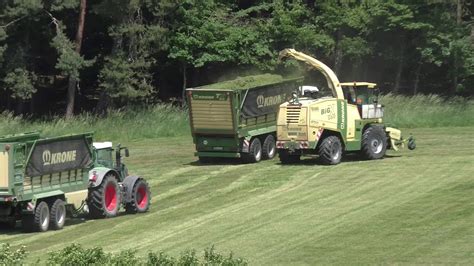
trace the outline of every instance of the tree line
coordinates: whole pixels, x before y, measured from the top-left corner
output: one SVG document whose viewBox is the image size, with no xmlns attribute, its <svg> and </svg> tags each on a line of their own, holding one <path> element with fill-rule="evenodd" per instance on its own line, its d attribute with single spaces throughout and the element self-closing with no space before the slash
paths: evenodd
<svg viewBox="0 0 474 266">
<path fill-rule="evenodd" d="M 282 67 L 277 60 L 279 50 L 290 47 L 310 54 L 331 66 L 343 81 L 364 80 L 377 82 L 383 91 L 404 94 L 430 93 L 469 96 L 474 94 L 474 25 L 472 17 L 474 4 L 467 0 L 286 0 L 94 0 L 1 0 L 0 5 L 0 109 L 23 114 L 64 114 L 67 118 L 80 111 L 106 112 L 107 108 L 135 105 L 146 105 L 182 97 L 184 88 L 196 86 L 251 73 L 279 71 Z"/>
</svg>

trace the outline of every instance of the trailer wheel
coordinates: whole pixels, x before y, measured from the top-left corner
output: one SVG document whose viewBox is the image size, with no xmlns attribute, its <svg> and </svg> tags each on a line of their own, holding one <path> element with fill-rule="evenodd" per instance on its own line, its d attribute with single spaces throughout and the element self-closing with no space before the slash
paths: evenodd
<svg viewBox="0 0 474 266">
<path fill-rule="evenodd" d="M 117 215 L 121 201 L 121 195 L 119 186 L 117 180 L 113 174 L 109 174 L 104 177 L 104 179 L 100 185 L 94 188 L 89 188 L 88 203 L 89 211 L 90 215 L 94 218 L 107 218 L 114 217 Z"/>
<path fill-rule="evenodd" d="M 263 153 L 262 152 L 263 159 L 272 159 L 274 158 L 276 154 L 276 149 L 275 138 L 273 135 L 269 135 L 265 138 L 262 149 Z"/>
<path fill-rule="evenodd" d="M 279 153 L 280 162 L 283 164 L 291 164 L 296 163 L 300 161 L 301 155 L 299 154 L 290 154 L 288 150 L 280 150 Z"/>
<path fill-rule="evenodd" d="M 63 228 L 65 223 L 66 217 L 66 211 L 65 202 L 61 199 L 56 199 L 52 205 L 50 211 L 50 215 L 51 225 L 52 229 L 57 230 L 59 230 Z"/>
<path fill-rule="evenodd" d="M 50 221 L 50 213 L 48 205 L 45 201 L 41 201 L 35 208 L 33 212 L 33 214 L 28 215 L 24 215 L 22 218 L 22 226 L 25 231 L 32 232 L 44 232 L 48 230 Z"/>
<path fill-rule="evenodd" d="M 363 157 L 370 160 L 377 159 L 381 159 L 385 155 L 387 147 L 387 138 L 385 132 L 381 126 L 370 126 L 363 132 L 361 147 L 362 147 L 361 152 Z"/>
<path fill-rule="evenodd" d="M 260 141 L 258 138 L 254 138 L 251 142 L 248 153 L 243 153 L 242 156 L 243 161 L 247 163 L 255 163 L 260 161 L 262 157 L 262 146 Z"/>
<path fill-rule="evenodd" d="M 318 151 L 319 159 L 322 164 L 331 165 L 335 165 L 339 163 L 340 163 L 342 156 L 343 148 L 342 150 L 342 145 L 340 139 L 336 136 L 329 136 L 325 138 L 324 138 L 321 143 L 318 149 Z"/>
<path fill-rule="evenodd" d="M 132 192 L 131 198 L 131 202 L 127 203 L 125 206 L 126 212 L 131 214 L 136 213 L 143 213 L 148 211 L 150 204 L 151 196 L 149 186 L 147 182 L 143 179 L 138 179 L 135 183 Z"/>
</svg>

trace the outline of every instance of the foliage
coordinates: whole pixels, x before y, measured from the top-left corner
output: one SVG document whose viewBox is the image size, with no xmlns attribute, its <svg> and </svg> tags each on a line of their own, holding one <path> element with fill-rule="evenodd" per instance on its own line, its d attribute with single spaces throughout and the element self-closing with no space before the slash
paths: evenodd
<svg viewBox="0 0 474 266">
<path fill-rule="evenodd" d="M 80 77 L 80 70 L 86 67 L 91 67 L 95 60 L 85 60 L 83 56 L 76 52 L 74 43 L 71 42 L 63 32 L 63 31 L 59 25 L 56 34 L 52 41 L 52 45 L 57 51 L 59 55 L 56 67 L 65 76 L 70 77 L 78 81 Z"/>
<path fill-rule="evenodd" d="M 24 261 L 27 256 L 26 248 L 27 247 L 23 246 L 13 251 L 8 243 L 0 243 L 0 265 L 23 265 Z"/>
<path fill-rule="evenodd" d="M 149 252 L 145 258 L 137 257 L 136 251 L 130 250 L 125 250 L 118 253 L 105 253 L 101 247 L 96 247 L 88 249 L 78 244 L 72 244 L 60 250 L 56 251 L 50 252 L 46 263 L 49 265 L 110 265 L 122 266 L 129 265 L 194 265 L 247 265 L 246 259 L 240 258 L 235 258 L 231 252 L 227 257 L 217 252 L 213 246 L 205 250 L 201 259 L 194 250 L 185 251 L 179 258 L 172 257 L 162 252 L 158 253 Z"/>
<path fill-rule="evenodd" d="M 197 88 L 204 89 L 224 89 L 222 90 L 231 89 L 245 89 L 272 84 L 284 81 L 283 77 L 279 75 L 269 74 L 263 74 L 259 75 L 255 75 L 242 77 L 238 77 L 235 79 L 211 84 L 199 87 Z"/>
<path fill-rule="evenodd" d="M 33 94 L 37 91 L 33 84 L 36 80 L 36 77 L 34 73 L 30 72 L 25 69 L 20 68 L 16 68 L 15 70 L 7 74 L 4 80 L 6 87 L 11 93 L 11 97 L 15 99 L 27 100 L 31 98 Z"/>
</svg>

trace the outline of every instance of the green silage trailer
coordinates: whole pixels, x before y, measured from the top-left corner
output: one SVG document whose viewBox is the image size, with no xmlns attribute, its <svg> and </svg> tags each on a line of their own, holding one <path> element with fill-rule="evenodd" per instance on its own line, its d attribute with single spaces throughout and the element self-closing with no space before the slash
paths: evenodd
<svg viewBox="0 0 474 266">
<path fill-rule="evenodd" d="M 188 88 L 186 92 L 189 105 L 189 114 L 193 140 L 196 147 L 196 154 L 201 162 L 211 162 L 213 158 L 241 158 L 244 162 L 253 163 L 265 159 L 271 159 L 276 155 L 275 139 L 277 111 L 280 104 L 290 99 L 301 83 L 302 78 L 284 78 L 278 75 L 264 74 L 238 78 L 234 80 L 193 88 Z"/>
<path fill-rule="evenodd" d="M 128 170 L 122 162 L 121 152 L 125 150 L 125 157 L 129 155 L 128 149 L 119 145 L 114 149 L 111 142 L 93 143 L 93 133 L 78 134 L 49 138 L 42 138 L 39 133 L 34 132 L 0 137 L 0 222 L 14 228 L 19 219 L 25 231 L 38 231 L 43 232 L 51 229 L 60 230 L 65 224 L 67 214 L 87 213 L 94 218 L 106 218 L 116 216 L 121 206 L 129 213 L 140 213 L 148 211 L 151 199 L 150 192 L 147 182 L 139 176 L 128 175 Z"/>
</svg>

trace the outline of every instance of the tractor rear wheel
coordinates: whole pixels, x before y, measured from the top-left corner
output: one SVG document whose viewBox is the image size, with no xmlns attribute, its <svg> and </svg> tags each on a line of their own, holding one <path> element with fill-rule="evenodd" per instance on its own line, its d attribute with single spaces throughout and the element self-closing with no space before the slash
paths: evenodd
<svg viewBox="0 0 474 266">
<path fill-rule="evenodd" d="M 384 130 L 381 126 L 369 126 L 364 132 L 362 137 L 361 148 L 361 152 L 363 157 L 370 160 L 377 159 L 381 159 L 385 155 L 387 147 L 387 138 L 386 134 Z"/>
<path fill-rule="evenodd" d="M 131 202 L 127 203 L 125 207 L 127 213 L 143 213 L 148 211 L 150 204 L 151 196 L 149 186 L 147 182 L 143 179 L 138 179 L 135 183 L 133 188 L 132 191 L 131 198 Z"/>
<path fill-rule="evenodd" d="M 272 135 L 268 135 L 265 139 L 263 144 L 262 155 L 263 159 L 272 159 L 275 157 L 276 153 L 276 148 L 275 137 Z"/>
<path fill-rule="evenodd" d="M 119 186 L 117 180 L 113 174 L 107 174 L 104 178 L 101 184 L 94 188 L 89 188 L 88 203 L 89 211 L 90 215 L 94 218 L 106 218 L 115 217 L 118 213 L 119 208 L 121 203 L 121 195 Z"/>
<path fill-rule="evenodd" d="M 342 146 L 340 139 L 336 136 L 329 136 L 325 138 L 324 138 L 321 143 L 318 149 L 318 151 L 319 159 L 322 164 L 331 165 L 335 165 L 339 163 L 340 163 L 342 156 L 343 151 Z"/>
<path fill-rule="evenodd" d="M 66 217 L 66 209 L 65 202 L 61 199 L 56 199 L 52 205 L 50 209 L 50 220 L 52 229 L 57 230 L 59 230 L 63 228 L 65 223 Z"/>
<path fill-rule="evenodd" d="M 30 232 L 44 232 L 48 230 L 50 221 L 50 213 L 48 205 L 45 201 L 41 201 L 35 208 L 33 212 L 33 214 L 27 215 L 23 215 L 22 220 L 22 226 L 25 231 Z"/>
<path fill-rule="evenodd" d="M 262 157 L 262 146 L 260 141 L 258 138 L 254 138 L 251 142 L 248 153 L 243 153 L 242 156 L 243 161 L 247 163 L 255 163 L 260 161 Z"/>
<path fill-rule="evenodd" d="M 300 160 L 301 155 L 299 154 L 290 154 L 288 150 L 280 150 L 279 153 L 280 162 L 283 164 L 291 164 L 299 162 Z"/>
</svg>

